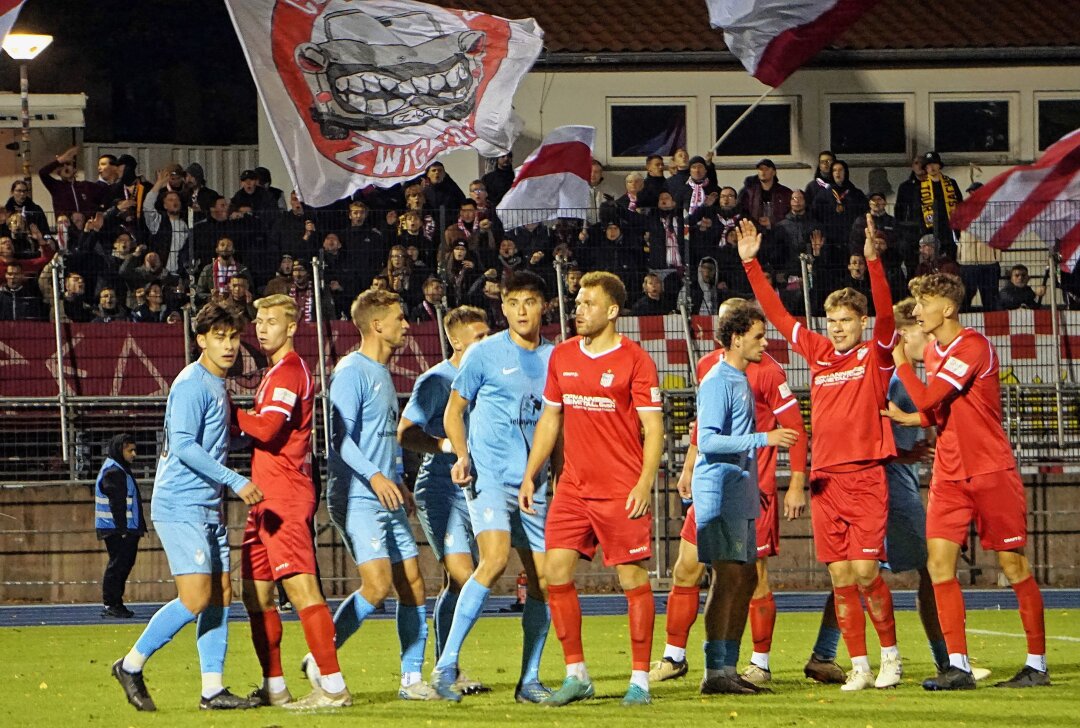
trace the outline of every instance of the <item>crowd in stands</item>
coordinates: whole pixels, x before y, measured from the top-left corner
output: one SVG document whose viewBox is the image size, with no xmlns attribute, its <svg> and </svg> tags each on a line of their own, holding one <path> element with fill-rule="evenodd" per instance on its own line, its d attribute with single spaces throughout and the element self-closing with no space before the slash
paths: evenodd
<svg viewBox="0 0 1080 728">
<path fill-rule="evenodd" d="M 760 258 L 790 311 L 820 315 L 825 295 L 843 285 L 869 292 L 862 251 L 867 213 L 873 216 L 879 248 L 896 298 L 904 298 L 909 278 L 936 270 L 957 273 L 968 288 L 968 309 L 1039 308 L 1045 291 L 1030 285 L 1027 268 L 1015 265 L 1002 288 L 999 254 L 984 243 L 954 230 L 948 220 L 964 194 L 934 151 L 915 157 L 890 214 L 883 189 L 860 190 L 849 178 L 848 165 L 828 151 L 821 152 L 813 178 L 802 187 L 782 184 L 774 162 L 763 158 L 738 187 L 720 182 L 711 154 L 693 157 L 679 148 L 669 162 L 657 154 L 646 158 L 644 171 L 626 174 L 624 195 L 605 193 L 603 165 L 593 161 L 589 203 L 581 218 L 561 218 L 549 224 L 515 225 L 508 212 L 501 220 L 495 209 L 514 181 L 511 155 L 500 156 L 489 173 L 461 188 L 436 161 L 417 180 L 388 189 L 370 187 L 318 210 L 274 186 L 266 168 L 243 171 L 230 198 L 207 187 L 202 166 L 170 164 L 147 179 L 131 155 L 99 157 L 96 180 L 79 179 L 74 146 L 40 169 L 39 178 L 50 195 L 52 218 L 31 198 L 28 182 L 17 179 L 0 214 L 0 320 L 177 322 L 183 309 L 216 300 L 253 319 L 252 299 L 275 292 L 293 296 L 305 321 L 317 317 L 312 262 L 316 258 L 323 278 L 322 313 L 328 319 L 347 318 L 350 302 L 365 288 L 385 288 L 401 293 L 411 321 L 434 320 L 437 306 L 478 305 L 497 326 L 503 324 L 498 283 L 507 272 L 529 268 L 550 284 L 549 322 L 558 321 L 558 283 L 570 316 L 581 273 L 597 268 L 617 273 L 636 296 L 627 304 L 631 315 L 657 315 L 685 309 L 688 314 L 714 314 L 725 297 L 752 295 L 734 245 L 734 230 L 747 217 L 764 233 Z M 59 310 L 53 311 L 52 274 L 57 265 L 63 270 Z"/>
</svg>

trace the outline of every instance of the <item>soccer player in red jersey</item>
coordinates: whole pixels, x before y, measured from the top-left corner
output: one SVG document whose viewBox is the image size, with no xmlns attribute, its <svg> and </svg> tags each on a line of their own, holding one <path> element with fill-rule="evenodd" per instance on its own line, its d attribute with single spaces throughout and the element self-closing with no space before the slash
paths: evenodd
<svg viewBox="0 0 1080 728">
<path fill-rule="evenodd" d="M 321 689 L 329 694 L 347 693 L 336 656 L 333 619 L 318 584 L 312 522 L 317 505 L 312 475 L 311 435 L 314 391 L 313 379 L 303 359 L 295 352 L 293 341 L 297 326 L 297 306 L 288 295 L 273 295 L 257 300 L 255 326 L 259 343 L 272 365 L 258 386 L 253 411 L 236 410 L 238 428 L 253 440 L 252 474 L 266 484 L 264 500 L 249 511 L 242 547 L 243 600 L 249 614 L 253 644 L 263 670 L 263 683 L 250 698 L 261 705 L 301 705 L 303 701 L 294 702 L 284 680 L 280 652 L 282 622 L 275 605 L 275 581 L 281 582 L 301 621 L 309 649 L 319 668 Z"/>
<path fill-rule="evenodd" d="M 776 447 L 763 447 L 757 451 L 757 469 L 761 508 L 756 524 L 757 550 L 756 575 L 747 573 L 744 586 L 753 588 L 749 616 L 755 652 L 743 677 L 757 685 L 770 681 L 769 655 L 777 610 L 768 581 L 768 558 L 779 553 L 779 509 L 776 478 Z M 801 437 L 790 450 L 791 479 L 784 500 L 784 517 L 792 521 L 806 512 L 805 473 L 808 440 L 797 400 L 791 392 L 780 364 L 766 353 L 760 363 L 751 362 L 745 371 L 755 399 L 756 429 L 761 433 L 780 427 L 797 430 Z M 684 655 L 689 632 L 696 619 L 700 596 L 700 583 L 706 566 L 698 562 L 696 517 L 692 505 L 682 529 L 679 555 L 672 572 L 673 584 L 668 598 L 666 626 L 668 638 L 662 659 L 653 664 L 649 680 L 662 681 L 684 676 L 689 669 Z M 690 497 L 694 461 L 697 457 L 696 422 L 691 431 L 691 440 L 677 486 L 684 499 Z M 698 382 L 722 359 L 723 349 L 719 348 L 701 357 L 696 368 Z M 722 303 L 717 314 L 717 325 L 732 310 L 752 304 L 742 298 L 729 298 Z"/>
<path fill-rule="evenodd" d="M 811 331 L 788 313 L 756 258 L 762 237 L 750 220 L 741 221 L 738 236 L 739 253 L 752 288 L 767 317 L 809 365 L 811 376 L 812 471 L 810 480 L 812 522 L 817 559 L 829 566 L 837 621 L 854 666 L 841 690 L 848 691 L 896 686 L 901 680 L 902 668 L 897 645 L 891 592 L 880 576 L 878 558 L 883 556 L 888 508 L 888 488 L 883 462 L 897 455 L 889 420 L 881 414 L 893 366 L 891 354 L 896 336 L 889 285 L 875 245 L 873 219 L 869 214 L 864 248 L 877 315 L 871 342 L 861 340 L 867 321 L 866 296 L 850 288 L 833 291 L 824 303 L 829 337 Z M 881 646 L 881 665 L 876 681 L 872 675 L 866 650 L 865 623 L 860 595 L 864 598 Z"/>
<path fill-rule="evenodd" d="M 964 599 L 956 575 L 959 553 L 973 518 L 983 549 L 997 551 L 999 564 L 1016 594 L 1028 649 L 1026 664 L 1012 679 L 997 683 L 998 687 L 1018 688 L 1051 685 L 1046 662 L 1043 598 L 1025 557 L 1027 500 L 1009 441 L 1002 426 L 999 363 L 994 347 L 984 335 L 959 323 L 958 314 L 965 295 L 962 282 L 951 274 L 935 273 L 912 280 L 909 287 L 917 302 L 913 314 L 922 330 L 936 339 L 925 348 L 926 385 L 916 375 L 901 345 L 893 350 L 898 375 L 920 414 L 907 415 L 891 405 L 887 414 L 902 424 L 935 425 L 938 431 L 927 516 L 928 568 L 935 592 L 939 620 L 949 653 L 949 669 L 922 683 L 927 690 L 973 689 L 975 684 L 967 654 Z"/>
<path fill-rule="evenodd" d="M 646 564 L 651 555 L 652 518 L 649 512 L 651 493 L 663 448 L 663 429 L 659 383 L 655 363 L 637 344 L 616 333 L 616 320 L 627 296 L 623 282 L 610 272 L 590 272 L 583 277 L 576 301 L 576 336 L 557 346 L 551 355 L 544 395 L 545 407 L 538 423 L 518 499 L 522 511 L 531 513 L 535 477 L 563 435 L 563 463 L 546 523 L 546 575 L 553 623 L 564 652 L 568 672 L 562 687 L 542 703 L 557 706 L 592 697 L 595 692 L 586 669 L 581 636 L 581 609 L 573 577 L 579 557 L 592 558 L 598 545 L 602 547 L 605 565 L 614 566 L 628 602 L 633 671 L 623 705 L 650 704 L 648 674 L 655 610 Z"/>
</svg>

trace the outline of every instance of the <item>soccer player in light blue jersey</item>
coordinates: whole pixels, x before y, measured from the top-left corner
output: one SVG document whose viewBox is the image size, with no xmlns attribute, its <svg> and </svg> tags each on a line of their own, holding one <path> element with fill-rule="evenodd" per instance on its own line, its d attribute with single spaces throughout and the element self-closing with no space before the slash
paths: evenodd
<svg viewBox="0 0 1080 728">
<path fill-rule="evenodd" d="M 332 412 L 327 499 L 329 515 L 356 563 L 362 586 L 343 601 L 335 615 L 336 645 L 339 649 L 387 597 L 392 585 L 398 597 L 397 626 L 401 649 L 401 679 L 399 697 L 405 700 L 437 700 L 437 695 L 421 678 L 427 631 L 424 585 L 417 561 L 417 548 L 408 520 L 406 504 L 412 505 L 408 492 L 403 488 L 397 465 L 399 446 L 396 438 L 398 403 L 394 384 L 387 365 L 394 352 L 403 346 L 409 326 L 398 294 L 370 289 L 359 295 L 352 305 L 351 318 L 361 335 L 361 347 L 338 362 L 330 381 L 329 399 Z M 304 658 L 304 668 L 314 689 L 319 689 L 318 672 L 314 659 Z M 320 707 L 335 707 L 341 701 L 328 693 Z"/>
<path fill-rule="evenodd" d="M 174 381 L 167 399 L 163 445 L 157 469 L 151 505 L 151 517 L 168 559 L 179 595 L 156 612 L 128 654 L 113 664 L 112 673 L 124 689 L 128 701 L 139 711 L 153 711 L 157 709 L 144 684 L 142 673 L 146 661 L 190 622 L 197 621 L 197 641 L 202 677 L 201 709 L 213 710 L 255 707 L 245 698 L 234 695 L 223 686 L 222 676 L 227 646 L 227 619 L 232 596 L 228 536 L 221 512 L 224 485 L 229 487 L 249 506 L 263 499 L 259 487 L 223 465 L 229 450 L 231 406 L 223 379 L 239 353 L 240 324 L 234 316 L 213 302 L 199 311 L 194 321 L 196 340 L 202 352 L 198 360 L 184 368 Z"/>
<path fill-rule="evenodd" d="M 470 347 L 455 378 L 444 416 L 444 429 L 457 458 L 452 468 L 452 480 L 467 489 L 468 509 L 479 552 L 478 566 L 460 591 L 450 631 L 432 675 L 432 685 L 444 699 L 461 701 L 461 693 L 454 689 L 459 653 L 466 637 L 479 618 L 492 587 L 505 570 L 511 546 L 517 549 L 526 572 L 528 597 L 523 611 L 524 644 L 521 673 L 514 697 L 519 702 L 538 703 L 551 693 L 539 680 L 539 664 L 551 619 L 541 583 L 545 549 L 544 526 L 547 504 L 547 467 L 537 479 L 533 514 L 522 513 L 518 505 L 518 495 L 537 422 L 540 416 L 548 363 L 553 346 L 539 335 L 545 298 L 543 279 L 529 271 L 510 274 L 502 283 L 502 309 L 510 328 Z M 470 421 L 466 434 L 466 410 Z"/>
<path fill-rule="evenodd" d="M 769 432 L 756 432 L 755 401 L 745 371 L 750 363 L 761 361 L 766 347 L 764 314 L 752 306 L 736 309 L 719 321 L 719 340 L 725 351 L 723 359 L 703 378 L 698 391 L 698 452 L 692 479 L 692 491 L 698 527 L 698 561 L 712 566 L 713 574 L 705 609 L 705 677 L 701 684 L 701 694 L 732 693 L 755 693 L 767 691 L 743 679 L 737 672 L 740 644 L 745 628 L 750 598 L 757 580 L 755 520 L 759 512 L 756 455 L 758 447 L 789 447 L 797 441 L 799 433 L 795 429 L 777 428 Z"/>
<path fill-rule="evenodd" d="M 402 414 L 397 431 L 398 440 L 404 448 L 424 454 L 413 492 L 418 518 L 434 554 L 443 566 L 445 576 L 444 585 L 435 602 L 435 659 L 439 659 L 450 629 L 459 592 L 474 569 L 475 542 L 464 491 L 452 481 L 450 471 L 456 459 L 443 427 L 443 416 L 454 379 L 467 348 L 487 336 L 489 332 L 485 311 L 475 307 L 461 306 L 447 313 L 444 319 L 444 330 L 453 350 L 452 356 L 428 370 L 416 380 L 412 394 Z M 463 694 L 471 694 L 485 690 L 481 683 L 468 679 L 460 669 L 454 689 Z"/>
</svg>

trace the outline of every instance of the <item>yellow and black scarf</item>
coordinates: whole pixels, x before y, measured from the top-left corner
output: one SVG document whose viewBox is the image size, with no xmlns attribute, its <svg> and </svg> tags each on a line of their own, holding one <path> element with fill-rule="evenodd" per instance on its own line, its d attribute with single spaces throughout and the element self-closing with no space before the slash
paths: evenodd
<svg viewBox="0 0 1080 728">
<path fill-rule="evenodd" d="M 935 205 L 933 182 L 928 175 L 920 184 L 920 198 L 922 216 L 925 228 L 934 228 Z M 956 206 L 961 198 L 956 182 L 943 174 L 940 179 L 944 195 L 947 214 L 950 219 Z"/>
</svg>

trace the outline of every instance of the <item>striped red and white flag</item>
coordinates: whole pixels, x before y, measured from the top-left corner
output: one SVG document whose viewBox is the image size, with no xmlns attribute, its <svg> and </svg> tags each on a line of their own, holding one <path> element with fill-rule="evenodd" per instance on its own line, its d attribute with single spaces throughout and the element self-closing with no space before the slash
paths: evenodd
<svg viewBox="0 0 1080 728">
<path fill-rule="evenodd" d="M 741 62 L 750 74 L 766 85 L 777 87 L 791 74 L 847 29 L 875 4 L 878 0 L 706 0 L 711 26 L 724 30 L 724 39 L 728 48 Z"/>
<path fill-rule="evenodd" d="M 11 30 L 15 23 L 25 0 L 0 0 L 0 45 Z"/>
<path fill-rule="evenodd" d="M 595 136 L 595 128 L 586 126 L 565 126 L 554 129 L 516 171 L 514 184 L 498 205 L 497 209 L 506 227 L 515 227 L 561 217 L 585 218 L 590 196 L 589 184 L 592 162 L 592 152 Z"/>
<path fill-rule="evenodd" d="M 1075 269 L 1080 258 L 1080 129 L 1067 135 L 1050 147 L 1035 164 L 1018 166 L 1000 174 L 974 192 L 956 208 L 950 218 L 952 224 L 999 249 L 1007 249 L 1017 241 L 1042 241 L 1052 248 L 1056 245 L 1062 260 L 1062 268 L 1069 272 Z"/>
</svg>

